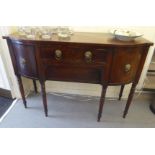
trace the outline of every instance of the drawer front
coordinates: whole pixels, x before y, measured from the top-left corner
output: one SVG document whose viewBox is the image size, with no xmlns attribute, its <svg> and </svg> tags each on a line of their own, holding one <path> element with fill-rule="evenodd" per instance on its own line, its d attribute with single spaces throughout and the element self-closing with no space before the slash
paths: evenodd
<svg viewBox="0 0 155 155">
<path fill-rule="evenodd" d="M 42 46 L 40 52 L 40 56 L 43 61 L 46 61 L 52 64 L 76 64 L 85 65 L 92 64 L 101 65 L 105 64 L 107 54 L 108 50 L 106 49 L 98 49 L 90 47 L 83 47 L 69 46 L 53 45 L 51 46 Z"/>
<path fill-rule="evenodd" d="M 106 63 L 108 59 L 108 55 L 109 49 L 107 48 L 99 48 L 92 46 L 91 47 L 87 45 L 87 46 L 83 45 L 79 46 L 61 45 L 51 45 L 47 46 L 41 46 L 40 51 L 40 57 L 42 64 L 43 62 L 45 78 L 48 80 L 69 81 L 74 82 L 95 83 L 101 83 L 102 79 L 103 79 L 104 73 L 106 67 Z"/>
<path fill-rule="evenodd" d="M 142 51 L 141 47 L 135 47 L 133 48 L 129 47 L 131 48 L 119 48 L 115 51 L 113 59 L 112 68 L 110 79 L 110 83 L 113 84 L 115 84 L 128 83 L 133 81 L 136 75 L 137 69 L 138 71 L 138 67 L 141 57 L 143 49 Z"/>
<path fill-rule="evenodd" d="M 63 66 L 47 66 L 45 70 L 45 75 L 47 80 L 66 81 L 75 82 L 92 83 L 99 84 L 101 80 L 101 72 L 103 75 L 103 69 L 97 68 L 83 68 L 79 67 Z"/>
<path fill-rule="evenodd" d="M 18 73 L 24 76 L 32 77 L 37 78 L 37 70 L 36 66 L 35 53 L 34 47 L 31 45 L 26 45 L 15 43 L 13 43 L 13 51 L 15 56 L 17 67 Z"/>
</svg>

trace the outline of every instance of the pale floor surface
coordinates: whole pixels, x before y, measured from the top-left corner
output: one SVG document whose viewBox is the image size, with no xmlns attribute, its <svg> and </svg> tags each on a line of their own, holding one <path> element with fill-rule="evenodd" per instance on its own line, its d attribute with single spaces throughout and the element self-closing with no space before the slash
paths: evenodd
<svg viewBox="0 0 155 155">
<path fill-rule="evenodd" d="M 0 126 L 2 128 L 155 128 L 155 115 L 150 111 L 149 106 L 150 102 L 155 99 L 155 95 L 150 98 L 150 96 L 141 94 L 141 95 L 135 97 L 132 103 L 127 117 L 123 120 L 122 116 L 126 101 L 124 100 L 120 101 L 116 100 L 106 100 L 103 111 L 103 116 L 102 114 L 101 122 L 97 122 L 97 117 L 99 102 L 99 98 L 95 97 L 74 95 L 60 94 L 48 94 L 47 97 L 48 101 L 49 117 L 45 118 L 44 114 L 41 95 L 37 94 L 38 95 L 32 94 L 27 99 L 28 108 L 24 109 L 23 105 L 21 100 L 18 101 L 1 123 Z"/>
<path fill-rule="evenodd" d="M 145 83 L 144 88 L 155 90 L 155 73 L 151 73 L 148 75 L 147 76 L 145 80 Z M 152 74 L 152 75 L 151 76 L 151 74 Z"/>
</svg>

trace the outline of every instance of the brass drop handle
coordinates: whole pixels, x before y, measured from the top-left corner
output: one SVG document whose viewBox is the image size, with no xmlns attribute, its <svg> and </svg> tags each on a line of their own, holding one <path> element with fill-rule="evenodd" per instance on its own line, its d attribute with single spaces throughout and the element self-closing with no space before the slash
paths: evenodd
<svg viewBox="0 0 155 155">
<path fill-rule="evenodd" d="M 62 51 L 60 50 L 56 50 L 55 53 L 55 59 L 57 60 L 61 60 L 62 58 Z"/>
<path fill-rule="evenodd" d="M 125 72 L 129 72 L 131 69 L 131 64 L 126 64 L 125 67 Z"/>
<path fill-rule="evenodd" d="M 85 59 L 87 63 L 93 62 L 92 61 L 92 52 L 90 51 L 86 51 L 85 54 Z"/>
</svg>

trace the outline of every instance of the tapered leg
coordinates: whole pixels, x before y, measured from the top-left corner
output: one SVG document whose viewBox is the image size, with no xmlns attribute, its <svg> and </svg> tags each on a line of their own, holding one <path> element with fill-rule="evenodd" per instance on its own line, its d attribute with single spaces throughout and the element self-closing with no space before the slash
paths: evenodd
<svg viewBox="0 0 155 155">
<path fill-rule="evenodd" d="M 124 87 L 126 85 L 122 85 L 120 90 L 119 99 L 120 101 L 123 93 Z"/>
<path fill-rule="evenodd" d="M 38 93 L 37 89 L 36 80 L 33 80 L 33 82 L 35 93 Z"/>
<path fill-rule="evenodd" d="M 47 101 L 45 87 L 45 82 L 44 81 L 40 81 L 41 86 L 41 90 L 43 102 L 44 110 L 46 118 L 48 115 Z"/>
<path fill-rule="evenodd" d="M 131 88 L 130 93 L 128 97 L 127 103 L 124 111 L 123 118 L 125 118 L 128 112 L 128 110 L 130 106 L 131 102 L 133 98 L 136 86 L 137 85 L 133 83 Z"/>
<path fill-rule="evenodd" d="M 105 98 L 107 87 L 107 85 L 103 86 L 102 87 L 102 91 L 100 101 L 100 103 L 98 115 L 98 122 L 99 122 L 102 115 L 103 106 L 104 104 Z"/>
<path fill-rule="evenodd" d="M 27 106 L 25 96 L 23 85 L 22 80 L 20 75 L 17 76 L 19 87 L 21 94 L 23 102 L 25 108 L 27 108 Z"/>
</svg>

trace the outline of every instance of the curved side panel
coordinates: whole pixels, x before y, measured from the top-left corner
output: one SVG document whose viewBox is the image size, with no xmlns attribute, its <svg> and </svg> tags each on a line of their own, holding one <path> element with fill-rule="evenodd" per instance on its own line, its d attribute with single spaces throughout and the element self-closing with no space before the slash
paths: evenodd
<svg viewBox="0 0 155 155">
<path fill-rule="evenodd" d="M 15 59 L 17 67 L 17 72 L 22 75 L 28 77 L 33 78 L 37 78 L 38 76 L 37 68 L 36 64 L 35 51 L 35 47 L 32 45 L 24 44 L 17 42 L 18 43 L 14 42 L 10 42 L 12 43 L 13 52 Z"/>
<path fill-rule="evenodd" d="M 111 74 L 109 81 L 110 84 L 114 84 L 115 85 L 124 83 L 125 84 L 129 83 L 133 81 L 134 81 L 139 65 L 142 55 L 143 51 L 142 47 L 123 48 L 121 47 L 116 49 L 115 48 L 115 52 L 113 56 L 113 60 Z"/>
</svg>

